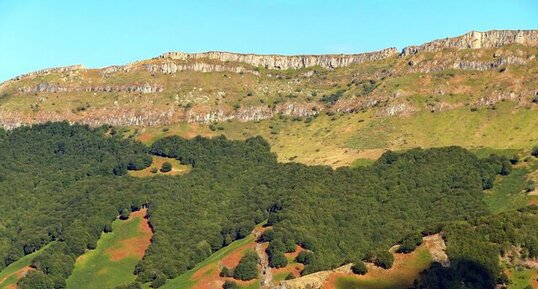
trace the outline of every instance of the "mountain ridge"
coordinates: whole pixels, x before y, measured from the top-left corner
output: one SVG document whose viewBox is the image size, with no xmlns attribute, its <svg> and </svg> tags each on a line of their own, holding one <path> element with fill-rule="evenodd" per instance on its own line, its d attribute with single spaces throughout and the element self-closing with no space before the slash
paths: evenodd
<svg viewBox="0 0 538 289">
<path fill-rule="evenodd" d="M 167 59 L 178 60 L 201 59 L 211 59 L 226 62 L 230 61 L 244 63 L 254 66 L 261 66 L 267 69 L 275 69 L 280 70 L 305 68 L 319 65 L 324 68 L 332 69 L 349 65 L 388 58 L 396 55 L 401 56 L 413 55 L 422 52 L 435 52 L 446 48 L 467 49 L 490 48 L 513 44 L 519 44 L 531 46 L 538 46 L 538 29 L 530 30 L 490 30 L 482 32 L 473 30 L 459 36 L 436 39 L 420 45 L 412 45 L 404 47 L 400 52 L 395 46 L 375 51 L 347 54 L 343 53 L 337 54 L 302 54 L 294 55 L 272 54 L 239 53 L 224 51 L 212 51 L 192 53 L 180 52 L 166 52 L 151 59 Z M 37 75 L 47 74 L 53 72 L 63 72 L 82 69 L 99 69 L 104 70 L 125 67 L 135 64 L 141 61 L 137 61 L 122 65 L 112 65 L 99 68 L 87 68 L 81 64 L 77 64 L 66 66 L 47 68 L 23 74 L 0 83 L 0 88 L 7 82 Z"/>
</svg>

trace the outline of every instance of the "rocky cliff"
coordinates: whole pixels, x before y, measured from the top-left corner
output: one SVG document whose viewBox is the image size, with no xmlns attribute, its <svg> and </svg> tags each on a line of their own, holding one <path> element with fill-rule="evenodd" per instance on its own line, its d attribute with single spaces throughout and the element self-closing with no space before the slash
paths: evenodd
<svg viewBox="0 0 538 289">
<path fill-rule="evenodd" d="M 403 56 L 416 54 L 420 52 L 434 52 L 449 48 L 458 49 L 469 49 L 492 48 L 498 47 L 511 44 L 520 44 L 530 46 L 538 46 L 538 30 L 494 30 L 485 32 L 472 31 L 457 37 L 441 39 L 435 40 L 421 45 L 405 47 L 402 52 Z"/>
<path fill-rule="evenodd" d="M 307 67 L 318 66 L 330 69 L 347 66 L 351 64 L 361 63 L 371 61 L 379 60 L 398 55 L 396 48 L 388 48 L 380 51 L 356 54 L 339 54 L 317 55 L 296 55 L 292 56 L 278 55 L 238 54 L 240 53 L 220 52 L 190 53 L 176 52 L 169 52 L 162 55 L 158 58 L 188 61 L 193 60 L 207 59 L 216 60 L 223 62 L 237 62 L 246 63 L 255 67 L 263 67 L 267 69 L 277 69 L 281 70 L 292 69 L 299 69 Z"/>
</svg>

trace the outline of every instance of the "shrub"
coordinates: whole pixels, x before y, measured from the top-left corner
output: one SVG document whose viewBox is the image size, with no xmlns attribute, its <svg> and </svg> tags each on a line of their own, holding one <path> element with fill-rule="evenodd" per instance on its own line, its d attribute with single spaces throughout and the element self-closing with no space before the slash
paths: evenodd
<svg viewBox="0 0 538 289">
<path fill-rule="evenodd" d="M 535 145 L 532 149 L 531 154 L 532 156 L 537 157 L 538 157 L 538 145 Z"/>
<path fill-rule="evenodd" d="M 354 262 L 351 268 L 352 272 L 359 275 L 363 275 L 367 273 L 367 268 L 364 262 L 360 260 L 358 260 Z"/>
<path fill-rule="evenodd" d="M 170 162 L 164 162 L 161 167 L 160 171 L 164 173 L 169 172 L 172 170 L 172 166 Z"/>
<path fill-rule="evenodd" d="M 220 277 L 233 277 L 234 275 L 234 270 L 230 268 L 224 266 L 219 274 Z"/>
<path fill-rule="evenodd" d="M 122 220 L 127 220 L 129 218 L 130 212 L 128 209 L 123 209 L 120 214 L 119 218 Z"/>
<path fill-rule="evenodd" d="M 158 172 L 158 168 L 156 167 L 152 167 L 150 170 L 150 172 L 154 174 Z"/>
<path fill-rule="evenodd" d="M 248 253 L 244 255 L 235 269 L 232 276 L 236 279 L 242 280 L 244 281 L 253 279 L 258 276 L 258 268 L 257 270 L 258 257 L 256 253 L 252 252 L 248 252 Z"/>
<path fill-rule="evenodd" d="M 287 259 L 284 255 L 284 254 L 280 252 L 273 253 L 275 254 L 270 255 L 269 262 L 270 267 L 275 268 L 281 268 L 286 267 L 288 263 Z"/>
<path fill-rule="evenodd" d="M 158 274 L 155 279 L 151 282 L 151 286 L 154 288 L 158 288 L 162 286 L 166 283 L 166 279 L 165 275 L 161 273 L 162 274 Z"/>
<path fill-rule="evenodd" d="M 258 239 L 258 242 L 269 242 L 273 240 L 274 236 L 274 231 L 272 230 L 266 230 L 266 231 L 262 233 Z"/>
<path fill-rule="evenodd" d="M 385 251 L 381 251 L 377 252 L 374 260 L 374 264 L 379 267 L 386 269 L 388 269 L 392 267 L 394 261 L 394 257 L 391 252 Z"/>
<path fill-rule="evenodd" d="M 223 289 L 239 289 L 239 287 L 236 282 L 226 280 L 223 285 Z"/>
<path fill-rule="evenodd" d="M 421 244 L 422 242 L 422 235 L 418 233 L 413 234 L 409 235 L 402 239 L 401 244 L 398 250 L 398 252 L 403 253 L 409 253 L 415 250 L 415 248 Z"/>
<path fill-rule="evenodd" d="M 313 260 L 314 256 L 315 255 L 311 252 L 307 251 L 302 251 L 297 255 L 296 260 L 297 262 L 306 265 L 311 264 Z"/>
</svg>

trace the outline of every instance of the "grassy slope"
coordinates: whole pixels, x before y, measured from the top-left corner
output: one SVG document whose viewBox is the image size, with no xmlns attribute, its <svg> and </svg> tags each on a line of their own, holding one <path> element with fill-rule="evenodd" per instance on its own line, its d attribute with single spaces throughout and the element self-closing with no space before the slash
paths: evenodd
<svg viewBox="0 0 538 289">
<path fill-rule="evenodd" d="M 148 234 L 140 229 L 141 222 L 145 220 L 140 216 L 136 217 L 125 221 L 119 220 L 115 220 L 112 225 L 112 233 L 103 233 L 97 244 L 96 249 L 89 251 L 77 259 L 73 273 L 67 280 L 67 288 L 85 289 L 102 288 L 113 288 L 117 286 L 127 284 L 134 281 L 136 277 L 133 273 L 135 266 L 142 257 L 136 256 L 129 256 L 117 261 L 112 261 L 109 251 L 122 247 L 122 241 Z"/>
<path fill-rule="evenodd" d="M 368 273 L 364 276 L 350 275 L 342 276 L 337 278 L 332 285 L 337 289 L 352 289 L 356 288 L 367 289 L 405 289 L 409 287 L 422 271 L 428 268 L 431 263 L 431 256 L 427 248 L 422 246 L 410 254 L 396 254 L 394 266 L 388 270 L 377 268 L 370 268 Z"/>
<path fill-rule="evenodd" d="M 525 192 L 527 181 L 529 178 L 529 174 L 538 170 L 538 161 L 535 160 L 528 163 L 522 163 L 516 166 L 514 170 L 507 176 L 498 176 L 492 189 L 486 192 L 484 200 L 491 211 L 495 213 L 507 210 L 517 209 L 528 205 L 530 200 L 538 199 L 538 196 L 533 196 Z"/>
<path fill-rule="evenodd" d="M 206 126 L 198 124 L 181 124 L 169 126 L 167 133 L 160 128 L 150 128 L 140 129 L 136 137 L 149 144 L 161 137 L 174 134 L 189 137 L 201 134 L 207 136 L 223 134 L 232 139 L 241 139 L 260 134 L 269 141 L 273 150 L 278 156 L 280 161 L 295 161 L 311 164 L 322 164 L 336 166 L 348 165 L 357 159 L 376 159 L 385 149 L 398 150 L 416 147 L 434 147 L 452 145 L 459 145 L 471 149 L 490 148 L 496 150 L 514 149 L 514 151 L 528 149 L 538 142 L 538 119 L 536 110 L 517 106 L 511 102 L 500 102 L 493 111 L 483 107 L 472 113 L 468 107 L 441 112 L 419 112 L 411 116 L 389 117 L 379 117 L 370 112 L 340 115 L 335 117 L 320 115 L 307 124 L 303 121 L 294 121 L 288 118 L 245 123 L 237 122 L 227 122 L 219 124 L 217 131 L 212 131 Z"/>
<path fill-rule="evenodd" d="M 16 273 L 20 270 L 24 269 L 26 267 L 31 265 L 32 259 L 39 255 L 47 246 L 38 251 L 31 254 L 27 255 L 13 263 L 0 272 L 0 289 L 5 289 L 11 286 L 16 284 L 18 280 Z"/>
<path fill-rule="evenodd" d="M 211 265 L 215 265 L 225 257 L 232 253 L 236 250 L 249 244 L 255 241 L 254 235 L 250 235 L 245 238 L 236 241 L 212 254 L 209 258 L 200 263 L 194 268 L 188 271 L 176 278 L 168 281 L 165 285 L 159 288 L 165 289 L 180 288 L 192 288 L 197 282 L 192 278 L 197 272 L 201 272 L 201 270 L 206 268 Z M 147 283 L 144 288 L 150 288 Z M 211 272 L 204 272 L 204 274 L 208 274 Z"/>
</svg>

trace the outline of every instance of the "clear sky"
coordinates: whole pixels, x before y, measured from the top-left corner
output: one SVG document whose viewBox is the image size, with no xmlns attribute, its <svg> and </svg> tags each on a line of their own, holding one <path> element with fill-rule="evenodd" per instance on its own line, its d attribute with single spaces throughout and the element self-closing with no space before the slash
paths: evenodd
<svg viewBox="0 0 538 289">
<path fill-rule="evenodd" d="M 390 1 L 386 0 L 352 1 L 323 0 L 317 1 L 289 0 L 211 1 L 205 0 L 185 1 L 149 0 L 79 0 L 0 0 L 0 81 L 37 69 L 74 64 L 82 64 L 88 67 L 99 67 L 153 57 L 167 51 L 199 52 L 213 50 L 253 53 L 294 54 L 354 53 L 383 49 L 387 47 L 402 48 L 407 45 L 418 44 L 434 39 L 459 35 L 471 30 L 510 29 L 538 29 L 538 0 L 492 0 L 484 1 L 472 0 L 418 1 L 412 0 Z"/>
</svg>

